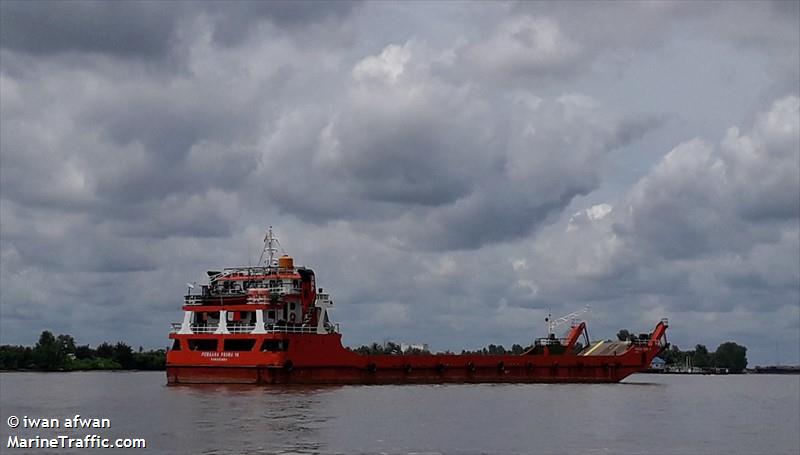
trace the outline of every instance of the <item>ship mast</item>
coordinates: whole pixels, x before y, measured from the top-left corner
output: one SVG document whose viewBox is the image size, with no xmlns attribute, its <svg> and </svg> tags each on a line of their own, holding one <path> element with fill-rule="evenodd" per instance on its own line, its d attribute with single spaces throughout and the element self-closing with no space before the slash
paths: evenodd
<svg viewBox="0 0 800 455">
<path fill-rule="evenodd" d="M 260 256 L 258 264 L 259 266 L 263 266 L 269 268 L 276 267 L 277 263 L 276 254 L 278 250 L 275 245 L 280 246 L 278 239 L 273 235 L 272 226 L 270 226 L 264 239 L 264 247 Z"/>
</svg>

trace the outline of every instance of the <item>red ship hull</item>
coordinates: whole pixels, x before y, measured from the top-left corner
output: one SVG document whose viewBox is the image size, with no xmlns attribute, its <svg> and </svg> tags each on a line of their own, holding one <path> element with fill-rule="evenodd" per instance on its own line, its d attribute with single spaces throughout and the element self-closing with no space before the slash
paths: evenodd
<svg viewBox="0 0 800 455">
<path fill-rule="evenodd" d="M 361 355 L 342 347 L 340 334 L 315 335 L 303 334 L 267 334 L 259 336 L 253 350 L 240 352 L 214 351 L 170 350 L 167 360 L 167 376 L 169 384 L 226 383 L 263 384 L 414 384 L 439 383 L 615 383 L 636 372 L 646 369 L 664 345 L 660 343 L 651 343 L 630 347 L 621 355 L 534 354 L 512 355 Z M 288 350 L 279 352 L 262 352 L 256 349 L 267 340 L 288 341 Z M 225 339 L 242 338 L 242 335 L 225 335 Z M 170 337 L 179 340 L 185 336 L 174 334 Z M 205 335 L 205 339 L 215 339 L 216 335 Z"/>
</svg>

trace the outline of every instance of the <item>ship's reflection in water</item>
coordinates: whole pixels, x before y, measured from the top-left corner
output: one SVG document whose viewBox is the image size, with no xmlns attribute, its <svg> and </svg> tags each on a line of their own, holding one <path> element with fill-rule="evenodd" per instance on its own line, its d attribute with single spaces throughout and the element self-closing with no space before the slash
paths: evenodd
<svg viewBox="0 0 800 455">
<path fill-rule="evenodd" d="M 324 414 L 332 394 L 342 386 L 308 386 L 270 387 L 228 384 L 224 385 L 209 384 L 205 385 L 191 385 L 169 386 L 169 392 L 184 396 L 201 408 L 199 417 L 195 419 L 198 430 L 213 434 L 218 433 L 222 422 L 229 431 L 239 432 L 240 438 L 229 447 L 220 447 L 210 440 L 209 445 L 215 448 L 201 453 L 302 453 L 314 454 L 324 452 L 325 447 L 318 435 L 328 421 L 336 416 Z M 257 436 L 247 438 L 248 434 Z"/>
<path fill-rule="evenodd" d="M 4 423 L 9 415 L 40 417 L 86 416 L 111 418 L 113 428 L 95 432 L 104 437 L 146 437 L 149 448 L 130 452 L 152 454 L 321 454 L 381 453 L 512 454 L 600 454 L 669 453 L 797 454 L 800 438 L 796 430 L 800 425 L 800 376 L 680 376 L 634 375 L 621 384 L 535 384 L 380 386 L 303 386 L 281 387 L 222 385 L 165 386 L 164 373 L 119 373 L 0 373 L 0 422 Z M 0 425 L 4 445 L 10 434 L 47 437 L 58 436 L 54 430 L 11 430 L 5 425 Z M 67 450 L 59 453 L 81 453 Z"/>
</svg>

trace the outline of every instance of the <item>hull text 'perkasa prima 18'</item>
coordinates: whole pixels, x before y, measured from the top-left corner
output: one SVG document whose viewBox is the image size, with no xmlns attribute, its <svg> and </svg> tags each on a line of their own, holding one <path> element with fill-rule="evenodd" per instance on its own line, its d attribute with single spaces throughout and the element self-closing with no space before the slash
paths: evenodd
<svg viewBox="0 0 800 455">
<path fill-rule="evenodd" d="M 240 267 L 208 272 L 209 284 L 201 286 L 200 292 L 194 293 L 191 286 L 183 302 L 183 322 L 174 324 L 169 336 L 173 341 L 167 356 L 167 377 L 169 383 L 362 384 L 518 382 L 617 382 L 633 373 L 646 369 L 654 358 L 667 346 L 666 336 L 667 320 L 660 321 L 652 332 L 624 342 L 589 341 L 585 323 L 569 316 L 548 323 L 548 336 L 537 340 L 524 353 L 515 355 L 437 354 L 362 355 L 342 346 L 338 324 L 329 321 L 328 310 L 334 305 L 329 295 L 316 287 L 315 276 L 311 269 L 295 266 L 290 256 L 276 257 L 278 243 L 270 228 L 258 266 Z M 556 338 L 553 331 L 554 326 L 569 321 L 573 324 L 565 338 Z"/>
</svg>

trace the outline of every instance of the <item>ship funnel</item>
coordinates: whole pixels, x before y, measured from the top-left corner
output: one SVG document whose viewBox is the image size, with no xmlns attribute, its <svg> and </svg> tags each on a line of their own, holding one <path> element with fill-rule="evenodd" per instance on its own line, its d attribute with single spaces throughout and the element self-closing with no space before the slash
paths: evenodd
<svg viewBox="0 0 800 455">
<path fill-rule="evenodd" d="M 282 269 L 284 269 L 293 270 L 294 266 L 293 265 L 293 258 L 287 255 L 282 255 L 278 260 L 278 267 Z"/>
</svg>

